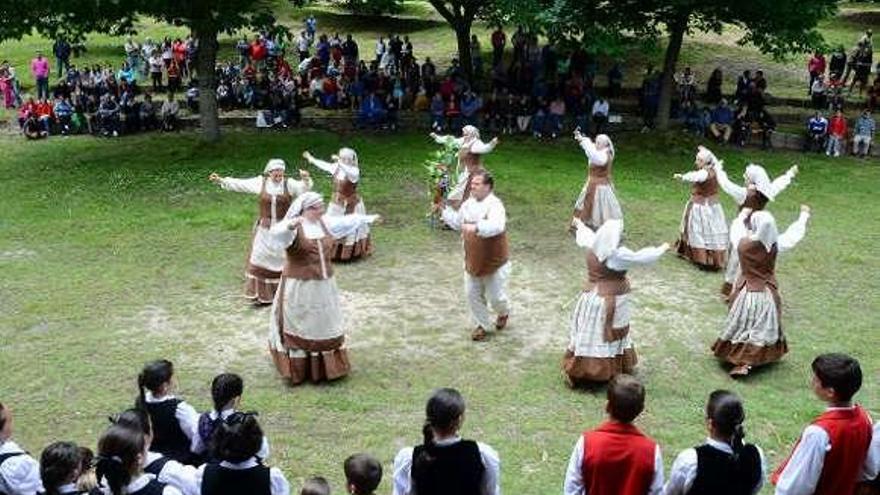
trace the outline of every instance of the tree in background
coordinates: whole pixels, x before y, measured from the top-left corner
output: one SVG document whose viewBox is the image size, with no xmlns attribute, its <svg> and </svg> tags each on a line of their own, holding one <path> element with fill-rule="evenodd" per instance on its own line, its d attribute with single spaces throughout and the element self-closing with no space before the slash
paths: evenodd
<svg viewBox="0 0 880 495">
<path fill-rule="evenodd" d="M 356 14 L 374 15 L 393 14 L 400 13 L 403 9 L 402 0 L 338 0 L 338 3 L 344 8 Z"/>
<path fill-rule="evenodd" d="M 472 61 L 470 49 L 471 28 L 475 20 L 481 17 L 487 18 L 497 15 L 497 6 L 494 0 L 428 0 L 434 8 L 452 27 L 456 35 L 458 58 L 460 66 L 469 82 L 474 80 Z"/>
</svg>

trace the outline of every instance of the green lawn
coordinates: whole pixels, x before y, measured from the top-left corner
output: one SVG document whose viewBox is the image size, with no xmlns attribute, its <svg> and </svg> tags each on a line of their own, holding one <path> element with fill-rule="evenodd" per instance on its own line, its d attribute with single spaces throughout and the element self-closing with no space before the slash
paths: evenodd
<svg viewBox="0 0 880 495">
<path fill-rule="evenodd" d="M 567 339 L 567 319 L 585 273 L 583 256 L 564 229 L 584 174 L 583 155 L 572 142 L 543 145 L 507 138 L 486 162 L 498 179 L 497 191 L 508 207 L 514 269 L 510 285 L 513 313 L 509 330 L 486 344 L 471 343 L 462 290 L 459 240 L 454 233 L 429 230 L 423 217 L 426 204 L 421 161 L 433 147 L 423 135 L 358 136 L 299 131 L 289 134 L 228 133 L 220 145 L 199 144 L 192 135 L 143 135 L 113 141 L 82 137 L 34 142 L 0 137 L 0 368 L 0 401 L 16 409 L 16 438 L 34 454 L 52 440 L 71 439 L 92 447 L 109 414 L 130 405 L 136 394 L 135 377 L 143 362 L 163 356 L 176 362 L 180 394 L 200 409 L 209 407 L 209 380 L 220 371 L 236 371 L 246 378 L 245 409 L 257 409 L 274 448 L 270 462 L 283 468 L 297 491 L 305 477 L 322 474 L 342 493 L 342 461 L 350 452 L 369 451 L 381 459 L 387 471 L 380 493 L 390 492 L 391 462 L 397 449 L 420 440 L 424 401 L 433 387 L 454 386 L 463 391 L 470 405 L 464 433 L 496 446 L 503 461 L 502 486 L 510 494 L 550 493 L 559 490 L 572 444 L 583 427 L 594 425 L 603 418 L 603 391 L 569 391 L 559 376 L 559 361 Z M 708 351 L 727 311 L 716 295 L 722 276 L 701 272 L 669 254 L 655 267 L 630 273 L 638 308 L 632 326 L 641 361 L 638 373 L 648 386 L 648 407 L 638 424 L 661 441 L 668 467 L 677 452 L 704 439 L 701 411 L 708 392 L 720 387 L 735 389 L 747 401 L 749 440 L 760 443 L 775 467 L 804 426 L 823 406 L 809 393 L 809 363 L 819 351 L 844 351 L 859 356 L 867 377 L 858 401 L 878 411 L 878 274 L 876 186 L 880 173 L 875 163 L 848 159 L 828 160 L 808 155 L 720 149 L 732 177 L 739 177 L 748 160 L 762 162 L 775 176 L 797 160 L 802 174 L 771 208 L 783 226 L 796 219 L 799 203 L 808 202 L 815 211 L 805 241 L 778 264 L 790 352 L 783 361 L 741 382 L 732 382 Z M 255 213 L 255 198 L 221 191 L 206 180 L 211 171 L 237 176 L 255 175 L 269 157 L 284 157 L 295 167 L 304 148 L 326 158 L 343 143 L 359 150 L 367 210 L 382 214 L 386 221 L 375 229 L 376 254 L 370 261 L 338 268 L 354 370 L 350 377 L 332 385 L 289 388 L 278 378 L 265 350 L 268 310 L 251 308 L 239 296 L 249 228 Z M 627 220 L 626 245 L 636 248 L 674 240 L 688 190 L 670 176 L 690 168 L 695 143 L 680 137 L 629 135 L 618 140 L 615 178 Z M 320 191 L 329 192 L 329 180 L 313 170 Z M 728 217 L 735 211 L 725 198 Z"/>
</svg>

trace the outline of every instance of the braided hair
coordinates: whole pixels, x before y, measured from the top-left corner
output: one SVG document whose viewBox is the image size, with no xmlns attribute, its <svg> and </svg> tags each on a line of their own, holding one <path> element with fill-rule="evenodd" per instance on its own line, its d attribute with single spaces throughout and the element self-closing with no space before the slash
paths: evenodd
<svg viewBox="0 0 880 495">
<path fill-rule="evenodd" d="M 725 390 L 716 390 L 711 393 L 706 408 L 706 417 L 711 420 L 714 434 L 726 440 L 733 450 L 733 456 L 736 460 L 744 447 L 745 432 L 743 425 L 745 418 L 744 408 L 741 400 L 735 393 Z"/>
<path fill-rule="evenodd" d="M 457 390 L 450 388 L 436 389 L 426 404 L 426 419 L 423 428 L 423 442 L 424 448 L 419 455 L 413 462 L 413 470 L 420 470 L 428 468 L 435 460 L 434 453 L 435 446 L 434 437 L 435 432 L 448 433 L 459 425 L 459 421 L 465 411 L 465 400 Z"/>
</svg>

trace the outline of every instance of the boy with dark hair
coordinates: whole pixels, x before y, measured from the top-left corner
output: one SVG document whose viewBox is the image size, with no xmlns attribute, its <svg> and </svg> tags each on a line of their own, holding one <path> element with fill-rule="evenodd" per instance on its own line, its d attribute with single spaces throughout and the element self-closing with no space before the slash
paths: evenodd
<svg viewBox="0 0 880 495">
<path fill-rule="evenodd" d="M 378 487 L 382 477 L 382 467 L 378 460 L 367 454 L 355 454 L 344 460 L 344 469 L 346 480 L 346 485 L 348 493 L 352 495 L 372 495 Z"/>
<path fill-rule="evenodd" d="M 632 423 L 644 409 L 645 389 L 637 379 L 631 375 L 621 374 L 614 377 L 608 385 L 606 409 L 609 417 L 607 421 L 594 430 L 587 431 L 581 436 L 576 444 L 567 469 L 563 490 L 565 495 L 655 495 L 660 493 L 664 483 L 662 458 L 659 445 L 644 434 Z"/>
<path fill-rule="evenodd" d="M 844 354 L 829 353 L 817 356 L 812 363 L 813 376 L 812 389 L 817 397 L 828 404 L 825 412 L 805 428 L 791 455 L 785 460 L 772 477 L 778 495 L 837 494 L 853 494 L 858 479 L 865 465 L 872 434 L 872 423 L 870 418 L 860 406 L 852 404 L 851 399 L 862 385 L 862 374 L 858 360 Z"/>
<path fill-rule="evenodd" d="M 299 495 L 330 495 L 331 492 L 329 483 L 325 478 L 318 476 L 307 479 L 304 483 Z"/>
</svg>

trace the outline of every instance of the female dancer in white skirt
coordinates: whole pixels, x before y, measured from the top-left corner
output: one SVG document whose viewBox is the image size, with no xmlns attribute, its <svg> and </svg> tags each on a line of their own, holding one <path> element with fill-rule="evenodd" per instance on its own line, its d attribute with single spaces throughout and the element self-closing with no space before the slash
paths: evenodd
<svg viewBox="0 0 880 495">
<path fill-rule="evenodd" d="M 778 361 L 788 350 L 781 323 L 782 304 L 775 275 L 777 255 L 791 250 L 805 235 L 807 221 L 810 215 L 810 208 L 802 204 L 799 218 L 783 234 L 779 234 L 774 216 L 766 211 L 752 211 L 745 207 L 731 225 L 731 241 L 737 248 L 741 270 L 731 294 L 728 314 L 723 332 L 712 346 L 715 356 L 733 365 L 729 373 L 734 377 L 747 375 L 752 367 Z"/>
<path fill-rule="evenodd" d="M 721 163 L 712 152 L 703 146 L 699 146 L 695 161 L 696 170 L 682 174 L 674 174 L 673 178 L 686 182 L 692 183 L 692 192 L 683 214 L 680 231 L 680 238 L 677 243 L 677 252 L 679 256 L 688 259 L 699 267 L 708 270 L 720 270 L 724 265 L 728 241 L 728 228 L 722 205 L 718 202 L 718 184 L 716 168 L 721 168 Z"/>
<path fill-rule="evenodd" d="M 461 204 L 470 197 L 470 179 L 475 173 L 485 170 L 482 161 L 482 156 L 493 151 L 500 141 L 496 137 L 486 144 L 481 140 L 479 130 L 471 125 L 467 125 L 462 128 L 462 137 L 458 138 L 450 136 L 431 133 L 430 137 L 438 144 L 445 144 L 451 141 L 458 149 L 458 169 L 459 173 L 456 184 L 447 195 L 446 200 L 448 205 L 457 210 Z"/>
<path fill-rule="evenodd" d="M 303 153 L 303 157 L 311 164 L 330 174 L 333 180 L 333 193 L 332 200 L 327 209 L 327 216 L 339 216 L 351 214 L 367 215 L 362 197 L 358 192 L 358 186 L 360 182 L 360 172 L 357 154 L 350 148 L 341 148 L 337 154 L 331 157 L 332 163 L 317 159 L 307 151 Z M 370 235 L 370 226 L 365 224 L 360 228 L 337 243 L 331 255 L 333 261 L 353 261 L 363 257 L 367 257 L 372 253 L 373 247 Z"/>
<path fill-rule="evenodd" d="M 314 382 L 337 379 L 348 374 L 350 365 L 345 347 L 338 291 L 333 274 L 333 267 L 329 256 L 337 239 L 345 238 L 364 226 L 375 221 L 379 216 L 356 214 L 339 216 L 325 215 L 322 196 L 314 192 L 308 192 L 298 198 L 288 212 L 287 216 L 270 230 L 271 242 L 279 249 L 286 251 L 286 259 L 281 284 L 275 298 L 270 319 L 269 348 L 278 371 L 294 385 L 310 380 Z"/>
<path fill-rule="evenodd" d="M 637 357 L 630 334 L 630 322 L 632 307 L 629 282 L 626 275 L 628 269 L 633 266 L 654 264 L 669 248 L 669 244 L 642 249 L 636 252 L 619 245 L 623 227 L 621 220 L 608 220 L 595 233 L 578 218 L 573 220 L 576 230 L 576 243 L 587 250 L 586 260 L 588 277 L 585 289 L 579 297 L 571 318 L 570 331 L 570 341 L 562 362 L 563 376 L 569 386 L 591 382 L 604 382 L 621 373 L 631 373 L 637 362 Z"/>
<path fill-rule="evenodd" d="M 263 175 L 245 179 L 222 177 L 213 172 L 209 177 L 210 181 L 219 184 L 224 190 L 259 195 L 259 216 L 253 228 L 251 247 L 247 260 L 245 275 L 245 297 L 258 304 L 271 304 L 279 283 L 284 262 L 284 250 L 272 249 L 267 240 L 267 235 L 271 227 L 285 216 L 294 198 L 310 190 L 313 184 L 308 172 L 300 169 L 300 180 L 285 177 L 286 163 L 280 159 L 270 159 L 264 169 Z"/>
<path fill-rule="evenodd" d="M 771 182 L 767 172 L 761 165 L 751 164 L 747 166 L 744 174 L 745 186 L 740 186 L 730 181 L 720 162 L 716 167 L 717 180 L 722 189 L 731 196 L 740 208 L 750 208 L 753 212 L 764 210 L 768 202 L 775 201 L 775 197 L 789 185 L 798 172 L 797 165 L 792 166 L 781 176 Z M 737 245 L 731 243 L 728 247 L 728 259 L 725 274 L 725 281 L 721 290 L 723 296 L 728 297 L 739 272 L 739 260 L 736 253 Z"/>
<path fill-rule="evenodd" d="M 614 145 L 607 135 L 601 134 L 596 137 L 595 143 L 588 137 L 584 135 L 577 129 L 574 134 L 575 139 L 584 151 L 588 159 L 588 177 L 575 203 L 573 219 L 579 219 L 587 226 L 593 229 L 599 228 L 609 219 L 624 220 L 620 204 L 617 199 L 612 181 L 612 168 L 615 156 Z"/>
</svg>

